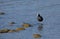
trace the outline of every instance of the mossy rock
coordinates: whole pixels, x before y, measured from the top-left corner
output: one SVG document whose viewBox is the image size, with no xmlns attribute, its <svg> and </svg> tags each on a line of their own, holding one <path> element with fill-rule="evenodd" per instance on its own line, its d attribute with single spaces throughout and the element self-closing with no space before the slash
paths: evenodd
<svg viewBox="0 0 60 39">
<path fill-rule="evenodd" d="M 2 29 L 1 31 L 0 29 L 0 33 L 8 33 L 9 29 Z"/>
<path fill-rule="evenodd" d="M 31 24 L 25 23 L 21 25 L 25 28 L 31 27 Z"/>
<path fill-rule="evenodd" d="M 39 34 L 33 34 L 33 37 L 36 38 L 40 38 L 42 36 Z"/>
<path fill-rule="evenodd" d="M 16 28 L 16 32 L 17 31 L 25 30 L 25 28 Z"/>
</svg>

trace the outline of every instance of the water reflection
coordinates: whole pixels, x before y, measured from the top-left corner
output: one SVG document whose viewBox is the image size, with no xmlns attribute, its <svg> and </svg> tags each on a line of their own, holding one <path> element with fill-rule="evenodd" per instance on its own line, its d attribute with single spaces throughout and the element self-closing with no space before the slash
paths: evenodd
<svg viewBox="0 0 60 39">
<path fill-rule="evenodd" d="M 43 24 L 41 22 L 38 26 L 38 30 L 40 31 L 43 30 Z"/>
</svg>

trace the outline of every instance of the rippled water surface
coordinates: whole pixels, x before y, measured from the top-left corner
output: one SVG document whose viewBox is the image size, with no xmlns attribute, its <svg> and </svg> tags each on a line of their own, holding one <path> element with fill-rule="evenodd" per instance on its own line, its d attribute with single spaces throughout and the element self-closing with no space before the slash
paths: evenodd
<svg viewBox="0 0 60 39">
<path fill-rule="evenodd" d="M 11 33 L 8 33 L 0 34 L 0 39 L 36 39 L 34 38 L 33 38 L 33 34 L 37 33 L 42 35 L 42 37 L 38 39 L 60 39 L 60 0 L 0 0 L 0 12 L 5 12 L 5 15 L 0 15 L 0 29 L 5 28 L 12 29 L 16 29 L 18 27 L 23 27 L 20 25 L 24 22 L 29 23 L 33 25 L 33 27 L 30 27 L 23 31 Z M 41 15 L 44 19 L 42 23 L 43 25 L 43 29 L 40 31 L 38 31 L 37 27 L 39 26 L 38 22 L 39 23 L 36 18 L 37 17 L 37 13 L 40 13 Z M 8 23 L 13 21 L 17 23 L 16 24 L 12 26 L 8 25 L 10 24 Z M 41 23 L 40 22 L 40 24 L 41 24 Z"/>
</svg>

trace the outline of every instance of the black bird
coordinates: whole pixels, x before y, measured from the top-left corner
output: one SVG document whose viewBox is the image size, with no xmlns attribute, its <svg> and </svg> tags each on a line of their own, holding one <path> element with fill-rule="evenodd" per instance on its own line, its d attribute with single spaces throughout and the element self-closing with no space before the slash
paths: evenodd
<svg viewBox="0 0 60 39">
<path fill-rule="evenodd" d="M 41 14 L 38 14 L 37 19 L 40 23 L 41 22 L 43 21 L 43 17 L 41 16 L 39 15 Z"/>
</svg>

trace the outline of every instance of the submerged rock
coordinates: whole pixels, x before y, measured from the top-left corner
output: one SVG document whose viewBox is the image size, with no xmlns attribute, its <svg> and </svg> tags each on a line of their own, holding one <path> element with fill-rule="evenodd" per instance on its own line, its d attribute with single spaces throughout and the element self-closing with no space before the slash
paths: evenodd
<svg viewBox="0 0 60 39">
<path fill-rule="evenodd" d="M 25 28 L 16 28 L 16 32 L 17 31 L 25 30 Z"/>
<path fill-rule="evenodd" d="M 33 34 L 33 37 L 36 38 L 40 38 L 42 36 L 39 34 Z"/>
</svg>

